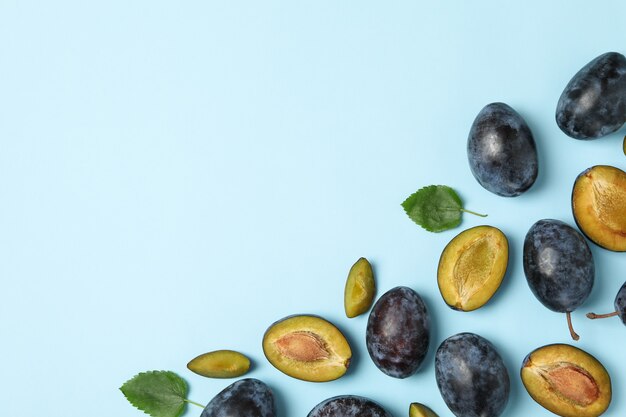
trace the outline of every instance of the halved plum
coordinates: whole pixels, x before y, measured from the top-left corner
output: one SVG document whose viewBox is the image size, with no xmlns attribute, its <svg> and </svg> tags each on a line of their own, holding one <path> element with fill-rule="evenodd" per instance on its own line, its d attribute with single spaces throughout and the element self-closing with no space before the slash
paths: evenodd
<svg viewBox="0 0 626 417">
<path fill-rule="evenodd" d="M 272 365 L 285 374 L 298 379 L 314 382 L 324 382 L 334 380 L 344 375 L 349 366 L 352 354 L 351 349 L 344 335 L 331 323 L 320 317 L 309 315 L 297 315 L 287 317 L 271 325 L 265 333 L 263 340 L 263 350 L 266 357 Z"/>
<path fill-rule="evenodd" d="M 594 357 L 581 349 L 565 344 L 554 344 L 541 347 L 532 352 L 524 359 L 521 370 L 521 379 L 530 396 L 540 405 L 550 411 L 562 417 L 596 417 L 604 413 L 610 404 L 612 393 L 610 376 L 602 364 Z"/>
<path fill-rule="evenodd" d="M 450 241 L 440 257 L 437 276 L 439 289 L 444 300 L 452 309 L 464 311 L 472 311 L 486 304 L 498 289 L 505 275 L 508 263 L 508 242 L 506 236 L 497 228 L 490 226 L 478 226 L 462 232 Z"/>
<path fill-rule="evenodd" d="M 608 250 L 620 252 L 626 251 L 626 172 L 612 166 L 599 165 L 590 168 L 582 172 L 575 181 L 572 193 L 572 208 L 574 217 L 578 226 L 585 235 L 596 244 Z"/>
</svg>

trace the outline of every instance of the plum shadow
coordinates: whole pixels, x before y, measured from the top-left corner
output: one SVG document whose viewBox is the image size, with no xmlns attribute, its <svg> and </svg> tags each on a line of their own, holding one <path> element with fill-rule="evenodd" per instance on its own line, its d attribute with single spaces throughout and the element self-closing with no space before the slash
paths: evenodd
<svg viewBox="0 0 626 417">
<path fill-rule="evenodd" d="M 276 411 L 276 417 L 288 417 L 293 415 L 294 411 L 289 409 L 288 402 L 280 392 L 275 389 L 273 385 L 270 385 L 270 388 L 273 392 Z"/>
<path fill-rule="evenodd" d="M 612 283 L 613 277 L 606 276 L 605 269 L 605 262 L 598 262 L 602 254 L 601 252 L 605 250 L 589 240 L 585 238 L 591 251 L 594 262 L 595 272 L 593 289 L 590 295 L 580 308 L 585 308 L 586 305 L 593 305 L 597 303 L 607 303 L 606 304 L 606 312 L 609 312 L 613 310 L 613 303 L 614 297 L 617 293 L 613 294 L 613 298 L 611 298 L 609 303 L 606 302 L 606 298 L 605 289 Z"/>
<path fill-rule="evenodd" d="M 548 148 L 545 141 L 551 136 L 550 133 L 542 129 L 543 124 L 538 121 L 536 121 L 532 111 L 527 112 L 525 108 L 520 108 L 514 107 L 526 122 L 532 132 L 536 147 L 538 163 L 538 174 L 535 183 L 523 194 L 528 194 L 540 192 L 544 189 L 549 181 L 550 177 L 548 169 L 547 161 L 552 159 L 547 157 L 548 155 Z"/>
<path fill-rule="evenodd" d="M 349 366 L 344 376 L 348 376 L 354 373 L 358 367 L 361 360 L 361 353 L 360 349 L 357 349 L 357 346 L 361 346 L 366 343 L 355 343 L 355 335 L 345 330 L 350 328 L 347 326 L 343 326 L 341 327 L 337 326 L 348 342 L 350 346 L 352 351 L 352 355 Z M 357 320 L 359 316 L 357 318 L 347 319 L 350 320 Z M 367 314 L 369 313 L 364 313 L 363 316 Z"/>
<path fill-rule="evenodd" d="M 439 343 L 440 331 L 440 327 L 433 319 L 433 312 L 434 310 L 430 307 L 435 305 L 434 301 L 428 295 L 424 295 L 421 293 L 419 293 L 424 302 L 427 307 L 429 315 L 430 322 L 430 326 L 429 345 L 427 353 L 423 361 L 421 366 L 416 373 L 426 372 L 426 368 L 430 366 L 434 368 L 435 356 Z"/>
<path fill-rule="evenodd" d="M 510 384 L 510 393 L 506 408 L 503 412 L 503 416 L 507 414 L 507 410 L 514 410 L 518 408 L 518 404 L 521 400 L 525 390 L 519 376 L 519 370 L 522 364 L 523 358 L 512 358 L 500 343 L 490 342 L 494 345 L 502 358 L 503 361 L 509 374 Z"/>
</svg>

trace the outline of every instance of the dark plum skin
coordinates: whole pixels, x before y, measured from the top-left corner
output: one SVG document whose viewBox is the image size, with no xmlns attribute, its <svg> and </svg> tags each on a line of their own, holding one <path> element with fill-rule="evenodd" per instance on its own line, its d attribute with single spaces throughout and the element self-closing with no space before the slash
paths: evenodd
<svg viewBox="0 0 626 417">
<path fill-rule="evenodd" d="M 510 380 L 508 372 L 500 356 L 493 345 L 487 339 L 472 333 L 460 333 L 445 340 L 438 348 L 435 358 L 435 369 L 437 385 L 444 401 L 453 414 L 458 417 L 498 417 L 504 410 L 508 401 L 510 390 Z"/>
<path fill-rule="evenodd" d="M 315 406 L 308 415 L 308 417 L 393 417 L 389 413 L 378 404 L 368 398 L 350 395 L 344 395 L 328 399 Z"/>
<path fill-rule="evenodd" d="M 583 236 L 572 227 L 561 221 L 549 219 L 537 221 L 529 230 L 525 238 L 523 250 L 523 264 L 526 278 L 532 292 L 542 304 L 551 310 L 563 313 L 572 312 L 584 302 L 591 292 L 593 286 L 595 274 L 594 261 L 588 245 Z"/>
<path fill-rule="evenodd" d="M 468 159 L 471 171 L 478 182 L 487 190 L 500 196 L 509 197 L 518 196 L 530 188 L 534 183 L 538 174 L 538 159 L 535 141 L 530 129 L 524 120 L 513 108 L 503 103 L 491 103 L 483 108 L 477 116 L 471 127 L 467 144 Z"/>
<path fill-rule="evenodd" d="M 276 417 L 273 393 L 266 384 L 257 379 L 247 378 L 238 381 L 232 384 L 215 396 L 202 412 L 201 417 Z"/>
<path fill-rule="evenodd" d="M 614 303 L 615 311 L 617 311 L 622 323 L 626 325 L 626 281 L 621 287 L 616 296 Z"/>
<path fill-rule="evenodd" d="M 374 306 L 369 317 L 366 330 L 366 345 L 370 356 L 374 363 L 383 373 L 396 378 L 405 378 L 415 373 L 422 363 L 428 351 L 430 336 L 430 318 L 427 308 L 420 296 L 413 290 L 407 287 L 396 287 L 381 296 Z"/>
<path fill-rule="evenodd" d="M 556 114 L 556 121 L 560 129 L 567 135 L 573 138 L 587 140 L 602 137 L 618 130 L 626 121 L 626 58 L 618 53 L 610 52 L 599 56 L 583 67 L 569 82 L 561 95 L 557 105 Z"/>
</svg>

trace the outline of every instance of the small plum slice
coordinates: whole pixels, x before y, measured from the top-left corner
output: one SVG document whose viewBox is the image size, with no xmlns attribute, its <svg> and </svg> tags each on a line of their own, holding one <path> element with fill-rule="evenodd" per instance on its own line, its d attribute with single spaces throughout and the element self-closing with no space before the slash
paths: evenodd
<svg viewBox="0 0 626 417">
<path fill-rule="evenodd" d="M 626 251 L 626 172 L 612 166 L 597 165 L 583 171 L 577 178 L 574 184 L 572 194 L 572 210 L 577 225 L 588 238 L 599 246 L 612 251 L 622 252 Z"/>
<path fill-rule="evenodd" d="M 246 378 L 238 381 L 227 387 L 213 398 L 203 411 L 200 417 L 276 417 L 276 413 L 273 393 L 267 385 L 259 380 L 251 378 Z"/>
<path fill-rule="evenodd" d="M 587 317 L 591 319 L 599 319 L 617 316 L 621 319 L 622 323 L 626 325 L 626 281 L 621 287 L 618 292 L 615 299 L 614 304 L 615 311 L 607 314 L 602 314 L 588 313 Z"/>
<path fill-rule="evenodd" d="M 505 275 L 508 262 L 508 242 L 506 236 L 497 228 L 490 226 L 478 226 L 462 232 L 450 241 L 440 257 L 437 276 L 439 289 L 446 304 L 453 309 L 463 311 L 472 311 L 486 304 L 498 289 Z"/>
<path fill-rule="evenodd" d="M 602 414 L 609 406 L 611 399 L 611 381 L 608 373 L 602 364 L 594 357 L 581 349 L 565 344 L 554 344 L 541 347 L 532 352 L 524 359 L 521 370 L 521 379 L 529 395 L 540 405 L 550 411 L 562 417 L 596 417 Z"/>
<path fill-rule="evenodd" d="M 238 352 L 230 350 L 217 350 L 200 355 L 190 361 L 187 365 L 188 369 L 195 373 L 206 377 L 215 378 L 232 378 L 241 376 L 248 372 L 250 365 L 250 360 L 244 355 Z"/>
<path fill-rule="evenodd" d="M 262 344 L 264 353 L 266 357 L 272 365 L 285 374 L 298 379 L 314 382 L 324 382 L 336 379 L 344 375 L 349 366 L 352 354 L 351 349 L 344 335 L 330 322 L 320 317 L 309 315 L 296 315 L 287 317 L 272 324 L 265 333 Z"/>
<path fill-rule="evenodd" d="M 375 402 L 365 397 L 350 395 L 342 395 L 327 399 L 314 407 L 309 413 L 307 417 L 393 417 L 384 408 Z"/>
<path fill-rule="evenodd" d="M 344 304 L 346 316 L 352 318 L 367 312 L 372 305 L 375 296 L 376 288 L 372 268 L 368 260 L 364 258 L 360 258 L 351 268 L 349 272 L 345 287 L 344 296 Z"/>
<path fill-rule="evenodd" d="M 438 415 L 432 411 L 429 407 L 423 404 L 419 403 L 411 403 L 409 409 L 409 417 L 438 417 Z"/>
</svg>

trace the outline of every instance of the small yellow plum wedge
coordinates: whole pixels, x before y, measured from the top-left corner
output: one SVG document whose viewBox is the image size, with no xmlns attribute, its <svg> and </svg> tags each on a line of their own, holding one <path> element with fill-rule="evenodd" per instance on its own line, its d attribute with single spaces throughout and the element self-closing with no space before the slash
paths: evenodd
<svg viewBox="0 0 626 417">
<path fill-rule="evenodd" d="M 364 258 L 360 258 L 351 268 L 348 275 L 345 287 L 344 296 L 344 304 L 346 316 L 351 319 L 368 311 L 372 305 L 375 296 L 376 288 L 372 268 L 368 260 Z"/>
<path fill-rule="evenodd" d="M 423 404 L 419 403 L 411 403 L 409 409 L 409 417 L 437 417 L 439 416 L 435 413 L 428 407 Z"/>
<path fill-rule="evenodd" d="M 244 355 L 238 352 L 230 350 L 218 350 L 200 355 L 190 361 L 187 365 L 188 369 L 197 374 L 211 378 L 233 378 L 241 376 L 247 373 L 250 367 L 250 360 Z"/>
</svg>

